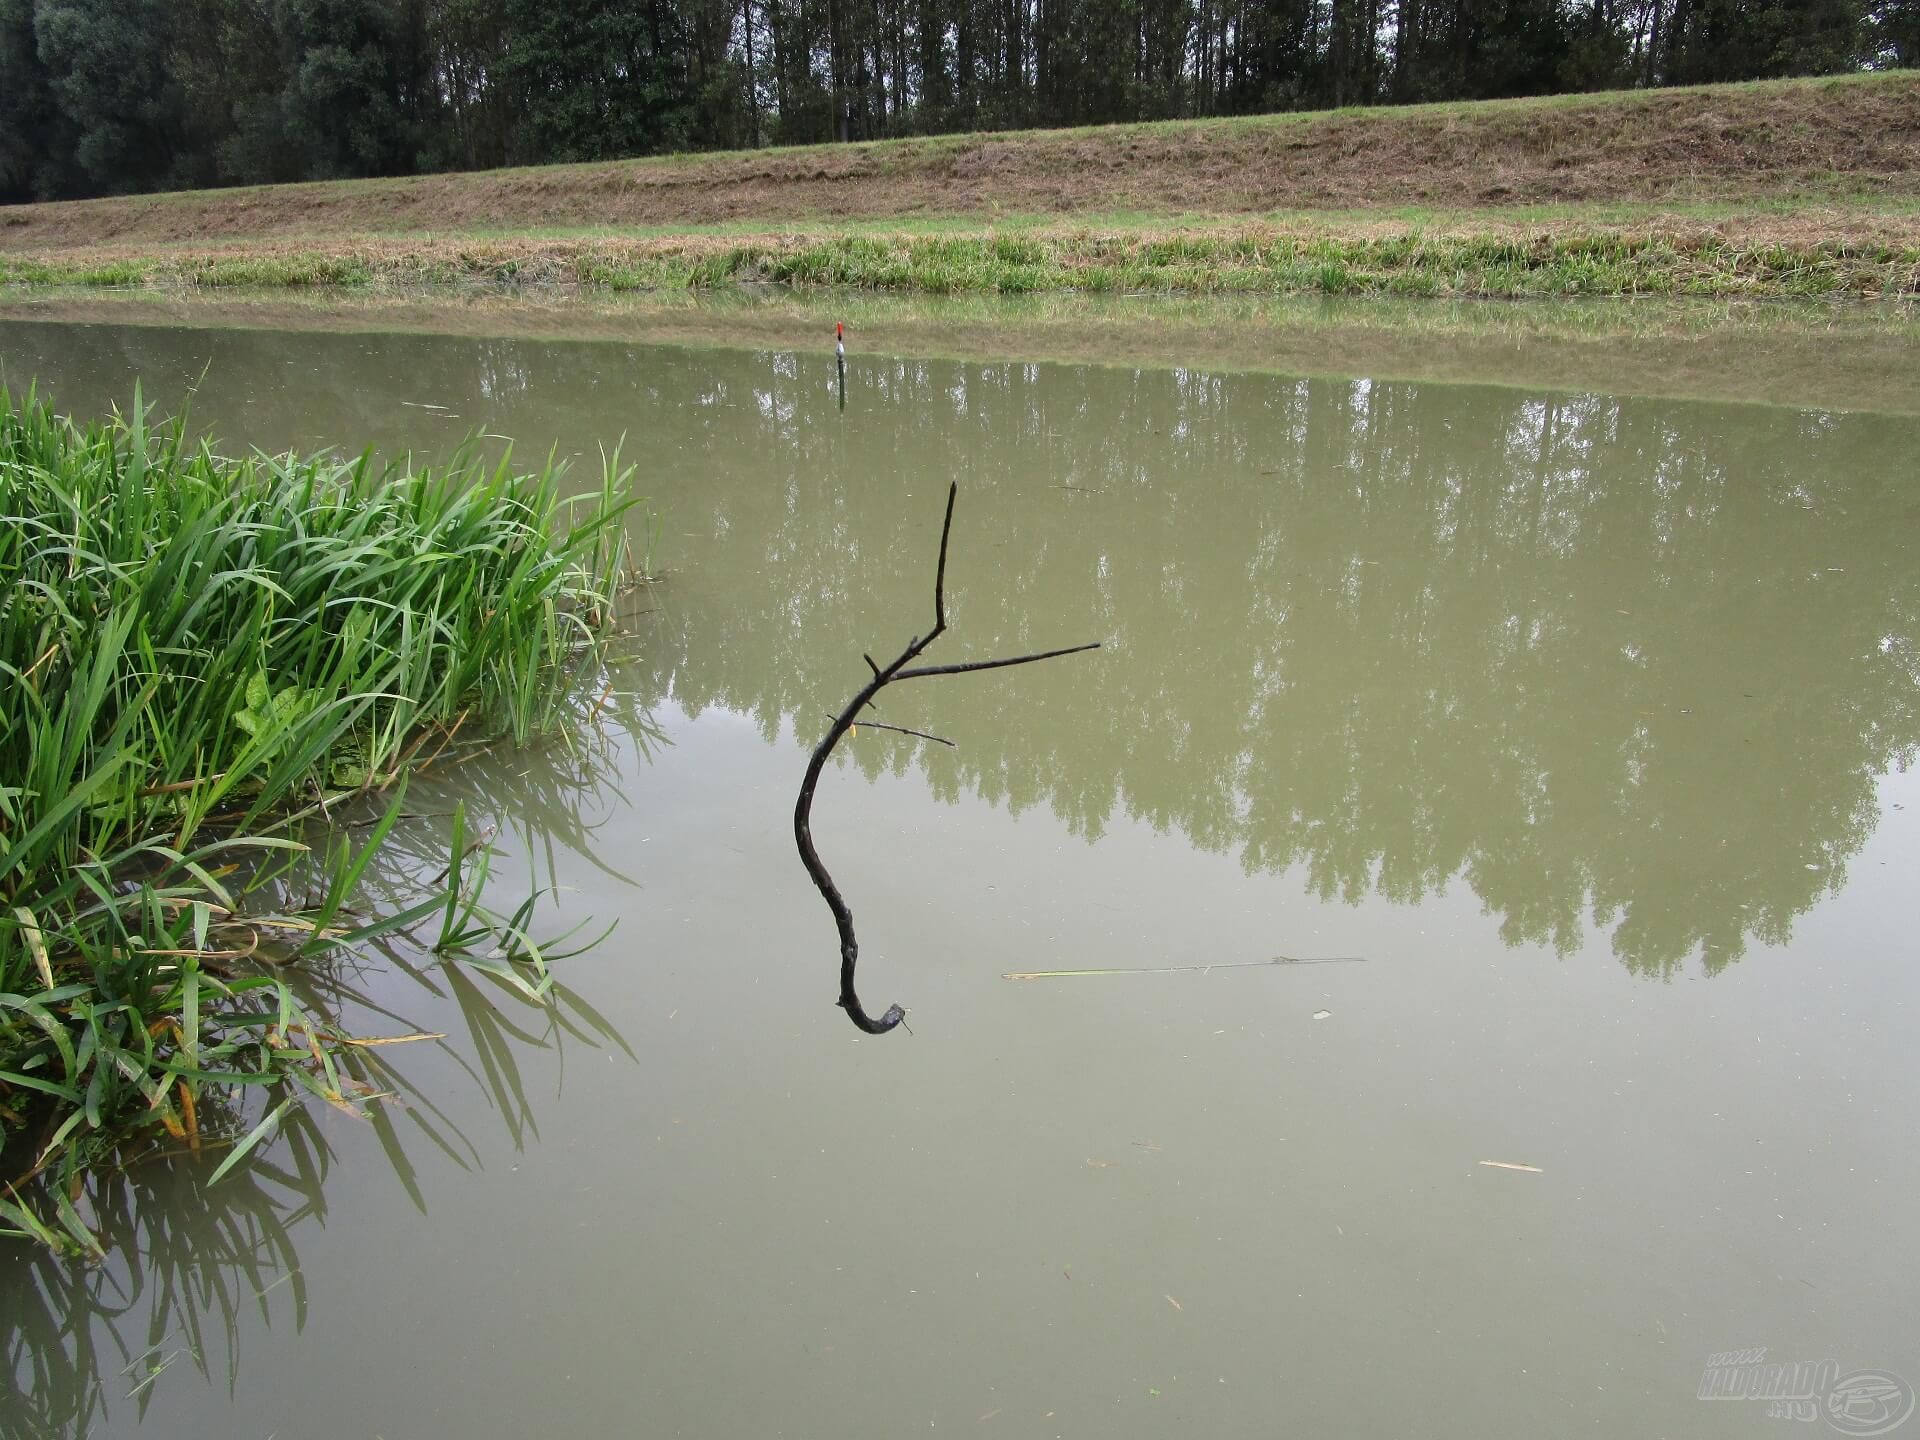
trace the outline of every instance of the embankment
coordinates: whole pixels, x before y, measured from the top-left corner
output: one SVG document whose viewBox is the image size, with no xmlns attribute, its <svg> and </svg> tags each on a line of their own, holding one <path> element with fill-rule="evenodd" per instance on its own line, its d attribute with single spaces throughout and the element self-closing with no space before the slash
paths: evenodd
<svg viewBox="0 0 1920 1440">
<path fill-rule="evenodd" d="M 1045 132 L 972 135 L 436 176 L 145 196 L 0 209 L 0 282 L 111 285 L 360 287 L 482 281 L 550 282 L 629 289 L 776 282 L 946 293 L 1001 291 L 1345 293 L 1482 296 L 1665 294 L 1888 297 L 1920 293 L 1920 72 L 1833 79 Z"/>
</svg>

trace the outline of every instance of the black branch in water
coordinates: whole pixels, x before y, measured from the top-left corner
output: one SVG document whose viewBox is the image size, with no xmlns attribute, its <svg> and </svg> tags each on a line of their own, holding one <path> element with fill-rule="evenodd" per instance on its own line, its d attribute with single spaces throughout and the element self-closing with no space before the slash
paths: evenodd
<svg viewBox="0 0 1920 1440">
<path fill-rule="evenodd" d="M 794 830 L 799 856 L 834 916 L 839 936 L 841 956 L 839 1005 L 861 1031 L 880 1035 L 899 1025 L 906 1015 L 902 1006 L 893 1003 L 877 1021 L 866 1012 L 855 990 L 858 947 L 852 914 L 817 851 L 811 835 L 811 811 L 817 782 L 832 751 L 883 689 L 898 681 L 997 669 L 1033 663 L 1100 648 L 1100 641 L 1053 650 L 983 661 L 913 667 L 912 663 L 947 629 L 943 586 L 958 483 L 950 485 L 941 535 L 934 591 L 935 625 L 924 637 L 913 637 L 894 660 L 884 666 L 862 655 L 873 675 L 840 712 L 812 753 L 801 784 L 794 815 Z M 915 730 L 902 732 L 946 744 L 953 743 Z M 880 729 L 903 729 L 869 721 Z"/>
</svg>

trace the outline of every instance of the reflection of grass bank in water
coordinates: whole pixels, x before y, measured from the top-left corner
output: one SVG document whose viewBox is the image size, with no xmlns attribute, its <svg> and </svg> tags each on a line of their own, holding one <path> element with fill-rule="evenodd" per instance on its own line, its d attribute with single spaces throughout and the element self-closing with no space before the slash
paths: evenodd
<svg viewBox="0 0 1920 1440">
<path fill-rule="evenodd" d="M 1224 372 L 1502 384 L 1536 390 L 1734 400 L 1842 410 L 1912 413 L 1920 409 L 1920 311 L 1910 306 L 1655 300 L 1503 303 L 1259 297 L 1094 297 L 1078 295 L 907 297 L 845 292 L 803 294 L 776 289 L 597 296 L 522 287 L 505 291 L 433 290 L 358 293 L 234 291 L 215 296 L 145 292 L 22 291 L 0 298 L 0 319 L 292 332 L 398 333 L 832 352 L 835 321 L 846 321 L 849 353 L 985 361 L 1053 361 L 1150 369 L 1184 366 Z"/>
<path fill-rule="evenodd" d="M 303 1089 L 350 1109 L 369 1091 L 342 1057 L 355 1043 L 306 1010 L 276 968 L 413 924 L 439 924 L 442 944 L 463 930 L 535 963 L 541 956 L 516 925 L 493 922 L 460 890 L 460 865 L 437 897 L 369 918 L 346 907 L 396 811 L 326 857 L 313 903 L 289 912 L 263 899 L 302 851 L 294 827 L 355 795 L 393 785 L 457 737 L 538 734 L 562 715 L 575 657 L 594 653 L 624 561 L 624 481 L 613 474 L 568 515 L 551 468 L 521 476 L 462 458 L 437 471 L 402 472 L 320 458 L 227 460 L 141 415 L 81 430 L 33 399 L 0 398 L 0 749 L 0 1154 L 10 1175 L 45 1174 L 48 1214 L 38 1215 L 10 1189 L 0 1219 L 49 1242 L 53 1218 L 83 1248 L 93 1240 L 73 1201 L 84 1175 L 131 1135 L 158 1128 L 197 1146 L 204 1091 L 263 1086 L 282 1097 L 234 1155 L 270 1131 Z"/>
<path fill-rule="evenodd" d="M 1906 211 L 1841 208 L 1700 219 L 1670 212 L 1622 219 L 1609 212 L 1419 219 L 1362 216 L 1199 223 L 1169 218 L 1091 227 L 1082 222 L 944 229 L 769 226 L 755 233 L 423 235 L 350 235 L 83 247 L 0 257 L 0 282 L 211 289 L 250 286 L 339 289 L 504 280 L 624 290 L 706 289 L 752 283 L 845 287 L 911 294 L 1296 294 L 1517 298 L 1628 295 L 1799 298 L 1910 296 L 1920 292 L 1920 228 Z"/>
</svg>

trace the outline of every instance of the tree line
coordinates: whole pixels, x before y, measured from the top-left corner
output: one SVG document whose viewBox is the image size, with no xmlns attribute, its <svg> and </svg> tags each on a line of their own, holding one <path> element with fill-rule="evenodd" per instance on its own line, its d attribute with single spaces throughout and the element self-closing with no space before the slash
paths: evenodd
<svg viewBox="0 0 1920 1440">
<path fill-rule="evenodd" d="M 385 175 L 779 144 L 1653 86 L 1839 72 L 1920 62 L 1920 0 L 0 0 L 0 203 L 201 186 Z"/>
</svg>

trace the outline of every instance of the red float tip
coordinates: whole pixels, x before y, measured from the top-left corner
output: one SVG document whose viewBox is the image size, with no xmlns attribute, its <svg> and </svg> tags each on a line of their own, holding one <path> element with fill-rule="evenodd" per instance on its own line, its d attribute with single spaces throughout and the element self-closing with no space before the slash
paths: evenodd
<svg viewBox="0 0 1920 1440">
<path fill-rule="evenodd" d="M 844 322 L 836 322 L 836 339 L 844 338 Z"/>
</svg>

